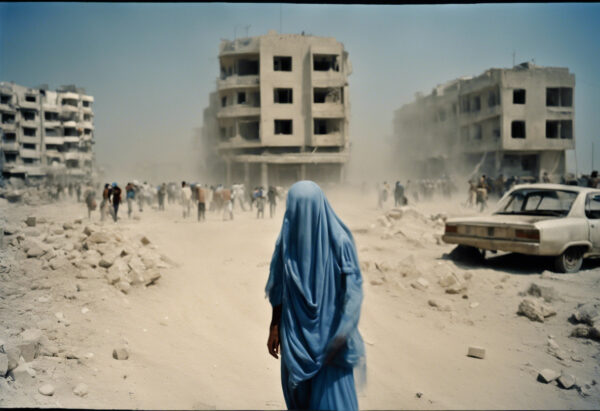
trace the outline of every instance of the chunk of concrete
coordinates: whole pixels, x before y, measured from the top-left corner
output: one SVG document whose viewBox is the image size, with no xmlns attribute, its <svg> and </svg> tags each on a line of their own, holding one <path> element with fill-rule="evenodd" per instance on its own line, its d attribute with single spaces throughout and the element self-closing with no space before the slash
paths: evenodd
<svg viewBox="0 0 600 411">
<path fill-rule="evenodd" d="M 536 297 L 543 298 L 545 302 L 551 302 L 556 300 L 559 298 L 557 292 L 553 287 L 545 286 L 539 286 L 538 284 L 532 283 L 528 289 L 526 294 Z"/>
<path fill-rule="evenodd" d="M 432 299 L 428 300 L 428 304 L 432 307 L 433 307 L 441 311 L 451 311 L 452 309 L 452 303 L 449 301 L 444 299 L 434 298 L 436 299 Z"/>
<path fill-rule="evenodd" d="M 575 385 L 576 380 L 574 376 L 569 374 L 562 373 L 560 377 L 558 377 L 558 383 L 560 387 L 567 390 L 573 388 Z"/>
<path fill-rule="evenodd" d="M 140 241 L 141 241 L 141 242 L 145 247 L 145 245 L 149 245 L 151 243 L 149 239 L 145 236 L 143 236 Z"/>
<path fill-rule="evenodd" d="M 0 353 L 0 377 L 5 377 L 5 376 L 8 372 L 8 355 L 4 353 Z"/>
<path fill-rule="evenodd" d="M 106 233 L 102 232 L 92 232 L 88 237 L 86 241 L 93 244 L 100 244 L 109 242 L 110 240 L 109 236 Z"/>
<path fill-rule="evenodd" d="M 72 230 L 74 228 L 72 223 L 66 222 L 62 226 L 64 230 Z"/>
<path fill-rule="evenodd" d="M 468 352 L 467 356 L 476 358 L 480 359 L 484 359 L 485 357 L 485 349 L 480 347 L 472 346 L 468 347 Z"/>
<path fill-rule="evenodd" d="M 29 216 L 31 217 L 27 217 L 27 220 L 26 218 L 25 222 L 28 227 L 35 227 L 36 225 L 36 217 L 34 216 Z"/>
<path fill-rule="evenodd" d="M 145 279 L 145 285 L 148 286 L 155 284 L 161 277 L 161 275 L 159 271 L 155 269 L 154 270 L 150 270 L 146 272 Z"/>
<path fill-rule="evenodd" d="M 524 316 L 528 318 L 533 321 L 544 322 L 544 319 L 557 313 L 549 306 L 543 303 L 539 300 L 527 297 L 527 298 L 523 299 L 518 308 L 517 314 Z"/>
<path fill-rule="evenodd" d="M 549 383 L 555 380 L 560 377 L 561 374 L 551 369 L 544 369 L 539 372 L 537 380 L 544 383 Z"/>
<path fill-rule="evenodd" d="M 418 279 L 412 282 L 411 282 L 410 286 L 414 288 L 422 291 L 426 290 L 429 286 L 429 282 L 424 278 L 423 277 L 419 277 Z"/>
<path fill-rule="evenodd" d="M 34 245 L 28 249 L 26 253 L 28 259 L 29 258 L 37 258 L 42 256 L 47 252 L 38 245 Z"/>
<path fill-rule="evenodd" d="M 129 357 L 129 353 L 127 348 L 125 347 L 120 347 L 113 349 L 112 355 L 114 359 L 119 360 L 127 360 Z"/>
<path fill-rule="evenodd" d="M 90 236 L 94 231 L 93 229 L 88 226 L 86 226 L 83 231 L 83 232 L 86 236 Z"/>
<path fill-rule="evenodd" d="M 81 397 L 83 397 L 87 395 L 88 393 L 88 387 L 87 385 L 83 383 L 79 383 L 73 390 L 73 393 L 78 396 Z"/>
<path fill-rule="evenodd" d="M 115 287 L 125 294 L 129 294 L 127 293 L 131 290 L 131 286 L 128 282 L 121 280 L 119 280 L 115 285 Z"/>
<path fill-rule="evenodd" d="M 39 329 L 35 328 L 31 328 L 26 330 L 21 333 L 21 337 L 24 342 L 28 342 L 39 343 L 43 335 L 42 331 Z"/>
<path fill-rule="evenodd" d="M 21 357 L 25 359 L 26 362 L 30 362 L 34 360 L 38 355 L 39 345 L 38 343 L 29 341 L 30 342 L 24 342 L 18 345 L 20 352 Z"/>
<path fill-rule="evenodd" d="M 19 364 L 19 360 L 21 356 L 20 349 L 16 346 L 8 346 L 10 347 L 5 347 L 5 352 L 7 356 L 8 364 L 8 371 L 10 371 L 16 368 Z"/>
<path fill-rule="evenodd" d="M 29 381 L 33 378 L 35 378 L 37 374 L 35 370 L 27 363 L 22 363 L 8 373 L 15 381 L 24 382 Z"/>
<path fill-rule="evenodd" d="M 46 396 L 50 396 L 54 395 L 55 389 L 51 384 L 45 384 L 41 386 L 40 386 L 38 390 L 39 393 Z"/>
</svg>

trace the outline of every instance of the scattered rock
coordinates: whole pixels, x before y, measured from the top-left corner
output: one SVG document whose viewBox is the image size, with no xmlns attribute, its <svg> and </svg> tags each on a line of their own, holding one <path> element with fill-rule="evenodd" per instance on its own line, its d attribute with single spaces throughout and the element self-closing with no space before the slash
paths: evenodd
<svg viewBox="0 0 600 411">
<path fill-rule="evenodd" d="M 468 347 L 468 352 L 467 356 L 482 359 L 486 358 L 485 357 L 485 349 L 480 347 L 472 346 Z"/>
<path fill-rule="evenodd" d="M 573 323 L 583 323 L 588 325 L 593 326 L 595 322 L 600 322 L 600 303 L 586 303 L 584 304 L 578 304 L 577 308 L 572 315 L 570 319 Z"/>
<path fill-rule="evenodd" d="M 5 348 L 5 352 L 7 356 L 8 364 L 8 371 L 10 371 L 18 367 L 19 363 L 19 360 L 21 356 L 20 349 L 15 346 L 11 346 L 13 347 L 9 347 Z"/>
<path fill-rule="evenodd" d="M 479 303 L 478 302 L 474 302 L 470 304 L 469 307 L 473 309 L 479 306 Z"/>
<path fill-rule="evenodd" d="M 411 287 L 422 291 L 426 290 L 429 286 L 429 282 L 424 278 L 423 277 L 419 277 L 416 281 L 411 282 Z"/>
<path fill-rule="evenodd" d="M 549 383 L 555 380 L 560 377 L 561 374 L 551 369 L 543 369 L 543 370 L 539 372 L 538 377 L 537 376 L 538 381 L 545 383 Z"/>
<path fill-rule="evenodd" d="M 115 285 L 117 289 L 118 289 L 125 294 L 126 294 L 131 290 L 131 286 L 128 282 L 121 280 L 120 279 Z"/>
<path fill-rule="evenodd" d="M 114 359 L 119 360 L 126 360 L 129 358 L 129 354 L 127 348 L 124 347 L 114 348 L 112 355 Z"/>
<path fill-rule="evenodd" d="M 20 356 L 27 362 L 31 362 L 37 357 L 38 353 L 39 345 L 37 342 L 28 341 L 22 343 L 18 345 L 20 352 Z"/>
<path fill-rule="evenodd" d="M 62 226 L 64 230 L 72 230 L 74 228 L 72 223 L 66 222 Z"/>
<path fill-rule="evenodd" d="M 35 258 L 43 256 L 46 252 L 46 251 L 42 249 L 39 245 L 34 245 L 28 249 L 26 253 L 27 257 L 30 258 Z"/>
<path fill-rule="evenodd" d="M 54 394 L 55 390 L 55 388 L 50 384 L 45 384 L 40 387 L 39 386 L 38 392 L 43 395 L 47 396 L 51 396 Z"/>
<path fill-rule="evenodd" d="M 37 374 L 35 370 L 27 363 L 22 363 L 8 373 L 14 380 L 19 381 L 28 381 L 32 378 L 35 378 Z"/>
<path fill-rule="evenodd" d="M 102 232 L 92 232 L 88 237 L 86 241 L 93 244 L 97 244 L 106 243 L 110 241 L 109 237 L 106 233 Z"/>
<path fill-rule="evenodd" d="M 140 241 L 141 241 L 141 242 L 145 247 L 145 245 L 149 245 L 151 243 L 149 239 L 147 237 L 143 236 Z"/>
<path fill-rule="evenodd" d="M 438 283 L 441 287 L 446 288 L 454 285 L 460 282 L 454 273 L 447 273 L 442 276 L 438 282 Z"/>
<path fill-rule="evenodd" d="M 525 298 L 520 304 L 518 308 L 517 314 L 524 316 L 528 318 L 533 321 L 544 322 L 544 319 L 557 313 L 549 306 L 545 304 L 539 300 L 531 298 Z"/>
<path fill-rule="evenodd" d="M 78 396 L 81 397 L 83 397 L 87 395 L 88 393 L 88 389 L 87 385 L 83 383 L 79 383 L 73 390 L 73 393 Z"/>
<path fill-rule="evenodd" d="M 542 286 L 532 283 L 528 289 L 527 294 L 534 297 L 538 297 L 543 298 L 545 302 L 550 302 L 554 301 L 558 299 L 558 295 L 556 291 L 553 287 Z"/>
<path fill-rule="evenodd" d="M 87 236 L 89 236 L 95 231 L 93 230 L 88 226 L 86 226 L 83 231 L 83 233 Z"/>
<path fill-rule="evenodd" d="M 559 378 L 558 376 L 558 383 L 560 387 L 567 390 L 573 388 L 575 385 L 576 380 L 574 376 L 569 374 L 564 374 L 563 372 Z"/>
<path fill-rule="evenodd" d="M 28 342 L 39 343 L 43 335 L 42 331 L 39 329 L 32 328 L 34 329 L 28 329 L 24 331 L 21 333 L 21 337 L 24 342 Z"/>
<path fill-rule="evenodd" d="M 161 273 L 157 270 L 151 270 L 147 272 L 147 273 L 145 281 L 145 285 L 148 286 L 155 284 L 156 281 L 161 278 Z"/>
<path fill-rule="evenodd" d="M 36 225 L 36 217 L 32 216 L 29 216 L 25 221 L 26 225 L 29 227 L 35 227 Z"/>
<path fill-rule="evenodd" d="M 432 307 L 436 308 L 441 311 L 451 311 L 452 309 L 452 304 L 450 301 L 443 299 L 430 299 L 429 301 L 428 299 L 428 304 Z"/>
<path fill-rule="evenodd" d="M 8 371 L 8 355 L 4 353 L 0 352 L 0 377 L 5 377 Z"/>
<path fill-rule="evenodd" d="M 597 327 L 593 327 L 582 324 L 580 324 L 573 329 L 571 333 L 571 337 L 594 339 L 592 340 L 600 341 L 600 331 Z"/>
</svg>

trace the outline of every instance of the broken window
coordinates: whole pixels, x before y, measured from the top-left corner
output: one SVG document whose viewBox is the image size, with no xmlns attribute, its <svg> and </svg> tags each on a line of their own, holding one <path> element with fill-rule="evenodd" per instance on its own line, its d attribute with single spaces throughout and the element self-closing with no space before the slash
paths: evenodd
<svg viewBox="0 0 600 411">
<path fill-rule="evenodd" d="M 343 103 L 343 88 L 313 88 L 313 103 Z"/>
<path fill-rule="evenodd" d="M 292 57 L 288 56 L 274 56 L 274 71 L 292 71 Z"/>
<path fill-rule="evenodd" d="M 560 89 L 558 88 L 547 88 L 546 91 L 546 106 L 559 106 L 560 102 Z"/>
<path fill-rule="evenodd" d="M 88 101 L 82 101 L 82 106 L 85 107 L 90 107 L 90 102 Z"/>
<path fill-rule="evenodd" d="M 84 114 L 83 117 L 84 121 L 91 121 L 91 117 L 93 117 L 89 114 Z"/>
<path fill-rule="evenodd" d="M 16 134 L 14 133 L 7 133 L 5 132 L 3 136 L 3 141 L 8 143 L 12 143 L 16 142 Z"/>
<path fill-rule="evenodd" d="M 247 140 L 259 140 L 259 121 L 239 121 L 239 130 L 241 137 Z"/>
<path fill-rule="evenodd" d="M 30 110 L 24 110 L 20 112 L 24 120 L 29 121 L 35 121 L 35 112 Z"/>
<path fill-rule="evenodd" d="M 35 128 L 25 127 L 24 126 L 23 131 L 24 136 L 35 137 L 36 135 L 36 130 Z"/>
<path fill-rule="evenodd" d="M 84 134 L 87 135 L 91 135 L 91 132 L 92 130 L 88 128 L 84 129 Z"/>
<path fill-rule="evenodd" d="M 561 122 L 557 121 L 548 120 L 547 122 L 546 120 L 546 138 L 556 139 L 559 135 L 559 129 L 560 123 Z"/>
<path fill-rule="evenodd" d="M 315 54 L 313 57 L 313 71 L 328 71 L 332 70 L 338 72 L 339 72 L 339 68 L 338 55 Z"/>
<path fill-rule="evenodd" d="M 46 128 L 45 131 L 45 135 L 49 137 L 54 137 L 59 136 L 59 134 L 58 129 L 54 128 Z"/>
<path fill-rule="evenodd" d="M 274 103 L 289 104 L 293 103 L 293 90 L 290 88 L 275 88 L 274 91 Z"/>
<path fill-rule="evenodd" d="M 78 105 L 78 101 L 75 99 L 62 99 L 62 106 L 67 105 L 75 107 L 79 106 Z"/>
<path fill-rule="evenodd" d="M 275 134 L 280 134 L 291 135 L 292 133 L 292 120 L 274 120 Z"/>
<path fill-rule="evenodd" d="M 23 158 L 23 163 L 26 164 L 36 164 L 40 161 L 38 159 L 28 158 Z"/>
<path fill-rule="evenodd" d="M 241 59 L 237 61 L 237 74 L 241 76 L 248 75 L 259 75 L 259 62 L 260 61 L 256 60 Z"/>
<path fill-rule="evenodd" d="M 477 112 L 480 111 L 481 107 L 481 100 L 480 96 L 477 96 L 473 98 L 473 103 L 471 108 L 473 112 Z"/>
<path fill-rule="evenodd" d="M 8 105 L 9 104 L 12 102 L 12 97 L 11 95 L 1 94 L 0 97 L 0 104 Z"/>
<path fill-rule="evenodd" d="M 36 102 L 36 96 L 32 95 L 26 95 L 25 97 L 25 101 L 28 102 Z"/>
<path fill-rule="evenodd" d="M 246 92 L 238 92 L 237 95 L 237 104 L 245 104 L 246 102 Z"/>
<path fill-rule="evenodd" d="M 58 150 L 59 146 L 57 145 L 50 144 L 46 144 L 46 150 Z"/>
<path fill-rule="evenodd" d="M 79 135 L 76 129 L 72 127 L 70 127 L 64 129 L 64 136 L 69 137 L 76 137 Z"/>
<path fill-rule="evenodd" d="M 513 121 L 511 124 L 511 137 L 514 138 L 526 138 L 526 132 L 525 121 Z"/>
<path fill-rule="evenodd" d="M 44 112 L 44 117 L 45 121 L 59 121 L 59 114 L 56 112 Z"/>
<path fill-rule="evenodd" d="M 524 89 L 516 89 L 514 90 L 513 91 L 513 104 L 525 104 L 526 102 L 526 90 Z"/>
<path fill-rule="evenodd" d="M 560 102 L 562 107 L 572 107 L 573 103 L 573 89 L 571 88 L 560 88 Z"/>
<path fill-rule="evenodd" d="M 572 139 L 573 137 L 572 120 L 564 120 L 560 122 L 560 138 L 563 139 Z"/>
<path fill-rule="evenodd" d="M 314 135 L 324 135 L 328 134 L 337 133 L 340 131 L 340 120 L 336 119 L 314 119 Z"/>
<path fill-rule="evenodd" d="M 17 159 L 17 154 L 9 153 L 5 152 L 4 154 L 4 158 L 6 163 L 15 163 Z"/>
<path fill-rule="evenodd" d="M 5 124 L 13 124 L 15 121 L 15 116 L 14 114 L 6 113 L 2 113 L 2 123 Z"/>
<path fill-rule="evenodd" d="M 24 143 L 23 146 L 24 149 L 33 150 L 37 149 L 36 148 L 36 144 L 26 143 Z"/>
</svg>

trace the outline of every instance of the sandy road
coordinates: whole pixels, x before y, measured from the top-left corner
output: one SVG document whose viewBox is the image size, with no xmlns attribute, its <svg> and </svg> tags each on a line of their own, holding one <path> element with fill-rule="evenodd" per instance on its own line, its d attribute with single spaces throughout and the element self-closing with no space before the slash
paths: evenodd
<svg viewBox="0 0 600 411">
<path fill-rule="evenodd" d="M 381 212 L 355 197 L 333 194 L 329 197 L 335 210 L 355 233 L 360 261 L 400 261 L 413 256 L 421 273 L 433 283 L 426 292 L 410 288 L 411 277 L 396 279 L 393 273 L 363 271 L 365 296 L 360 327 L 367 346 L 368 385 L 358 398 L 362 409 L 488 409 L 511 408 L 538 409 L 599 409 L 598 396 L 584 398 L 573 390 L 567 391 L 536 382 L 537 370 L 548 367 L 568 370 L 585 380 L 600 379 L 597 363 L 598 345 L 569 338 L 566 320 L 576 302 L 592 299 L 598 294 L 600 274 L 597 264 L 587 265 L 583 273 L 539 280 L 542 269 L 532 261 L 519 262 L 502 256 L 484 267 L 458 267 L 440 258 L 452 246 L 383 238 L 374 223 Z M 267 354 L 266 343 L 270 307 L 264 295 L 268 266 L 283 214 L 281 205 L 275 219 L 256 220 L 254 213 L 236 211 L 235 221 L 224 221 L 216 213 L 208 213 L 208 221 L 198 224 L 194 218 L 183 220 L 179 206 L 169 204 L 166 211 L 144 210 L 139 221 L 123 219 L 119 224 L 125 232 L 142 233 L 179 266 L 165 271 L 157 286 L 133 290 L 127 297 L 114 289 L 102 290 L 85 321 L 74 314 L 70 333 L 96 355 L 88 366 L 67 378 L 87 381 L 91 391 L 87 399 L 57 396 L 55 405 L 71 407 L 127 408 L 276 409 L 286 408 L 280 388 L 279 363 Z M 556 305 L 558 316 L 543 325 L 515 315 L 519 294 L 533 281 L 553 285 L 565 299 Z M 449 296 L 435 285 L 435 273 L 441 264 L 450 264 L 458 273 L 472 273 L 466 300 L 459 295 Z M 545 351 L 547 335 L 552 335 L 561 346 L 586 359 L 582 362 L 558 361 Z M 132 356 L 126 361 L 114 361 L 109 354 L 115 344 L 123 340 L 128 342 Z M 66 212 L 76 216 L 82 214 L 81 205 L 44 206 L 48 216 Z M 453 305 L 449 312 L 434 310 L 427 304 L 430 298 L 445 298 Z M 484 346 L 487 352 L 485 361 L 466 357 L 468 345 Z M 420 206 L 426 212 L 439 211 L 443 203 Z M 417 239 L 419 232 L 407 225 L 404 231 Z M 480 304 L 476 309 L 470 308 L 472 301 Z"/>
</svg>

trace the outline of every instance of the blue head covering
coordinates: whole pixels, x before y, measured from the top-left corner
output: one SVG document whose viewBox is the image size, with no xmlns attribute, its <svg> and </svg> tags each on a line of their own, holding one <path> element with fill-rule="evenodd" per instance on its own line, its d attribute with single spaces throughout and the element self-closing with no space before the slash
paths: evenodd
<svg viewBox="0 0 600 411">
<path fill-rule="evenodd" d="M 267 295 L 273 307 L 282 304 L 280 331 L 282 361 L 288 371 L 288 384 L 292 387 L 315 376 L 323 366 L 327 357 L 336 352 L 331 363 L 339 366 L 352 368 L 361 362 L 364 366 L 364 345 L 357 328 L 362 300 L 362 277 L 352 234 L 335 213 L 318 185 L 311 181 L 302 181 L 294 184 L 288 192 L 287 205 L 282 228 L 277 240 L 270 267 L 270 273 L 266 288 Z M 333 351 L 335 341 L 344 341 L 339 351 Z"/>
<path fill-rule="evenodd" d="M 114 181 L 112 184 L 112 187 L 116 187 L 117 185 L 116 181 L 115 183 Z"/>
</svg>

